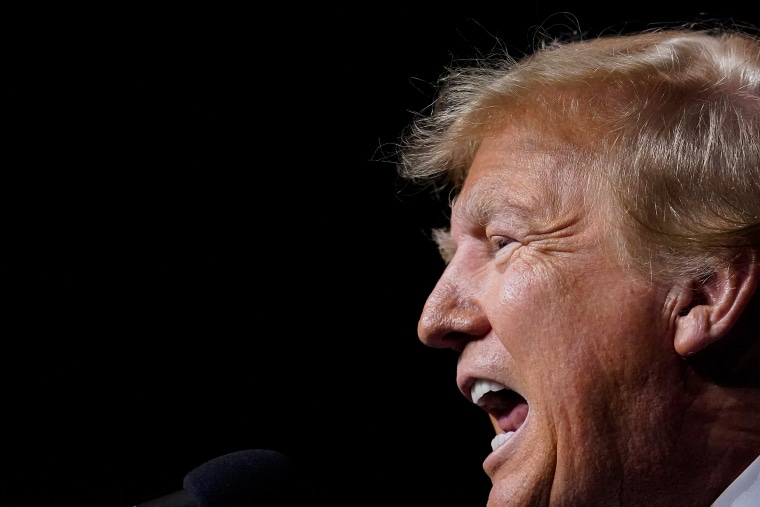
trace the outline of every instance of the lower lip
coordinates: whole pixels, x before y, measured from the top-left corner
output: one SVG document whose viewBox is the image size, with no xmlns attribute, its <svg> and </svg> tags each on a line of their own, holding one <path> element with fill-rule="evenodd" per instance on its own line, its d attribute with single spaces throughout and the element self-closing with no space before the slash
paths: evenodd
<svg viewBox="0 0 760 507">
<path fill-rule="evenodd" d="M 512 434 L 504 442 L 487 456 L 483 463 L 483 468 L 486 473 L 492 477 L 497 469 L 504 465 L 504 464 L 516 451 L 516 447 L 519 442 L 519 435 L 522 429 L 525 425 L 525 423 L 514 432 L 509 432 Z"/>
</svg>

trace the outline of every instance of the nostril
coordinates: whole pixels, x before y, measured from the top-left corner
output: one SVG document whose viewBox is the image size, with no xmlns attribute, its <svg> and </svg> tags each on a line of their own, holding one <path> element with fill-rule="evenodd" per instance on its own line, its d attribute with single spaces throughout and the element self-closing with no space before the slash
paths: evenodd
<svg viewBox="0 0 760 507">
<path fill-rule="evenodd" d="M 449 333 L 445 338 L 448 348 L 452 349 L 459 353 L 463 351 L 467 343 L 473 339 L 473 336 L 463 333 L 455 332 Z"/>
</svg>

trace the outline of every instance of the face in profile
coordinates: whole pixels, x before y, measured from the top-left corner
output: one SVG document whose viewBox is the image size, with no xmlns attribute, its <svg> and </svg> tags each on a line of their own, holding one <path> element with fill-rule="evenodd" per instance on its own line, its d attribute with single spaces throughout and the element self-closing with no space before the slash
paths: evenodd
<svg viewBox="0 0 760 507">
<path fill-rule="evenodd" d="M 489 506 L 575 505 L 620 505 L 621 499 L 656 490 L 667 481 L 668 463 L 680 438 L 676 414 L 683 411 L 685 401 L 679 398 L 674 364 L 681 359 L 674 353 L 667 292 L 648 277 L 626 268 L 617 256 L 613 237 L 616 225 L 610 203 L 589 194 L 581 183 L 585 178 L 560 161 L 555 146 L 543 145 L 515 126 L 482 143 L 452 209 L 448 265 L 426 303 L 418 327 L 421 340 L 432 347 L 448 347 L 460 352 L 456 379 L 462 394 L 484 409 L 499 429 L 483 465 L 492 482 Z"/>
</svg>

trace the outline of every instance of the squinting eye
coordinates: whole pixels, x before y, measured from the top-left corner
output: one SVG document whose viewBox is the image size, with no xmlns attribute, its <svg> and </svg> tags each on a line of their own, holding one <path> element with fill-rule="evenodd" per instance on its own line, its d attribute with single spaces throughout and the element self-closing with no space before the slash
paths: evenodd
<svg viewBox="0 0 760 507">
<path fill-rule="evenodd" d="M 498 250 L 503 248 L 515 241 L 513 239 L 505 236 L 492 236 L 490 239 L 491 244 Z"/>
</svg>

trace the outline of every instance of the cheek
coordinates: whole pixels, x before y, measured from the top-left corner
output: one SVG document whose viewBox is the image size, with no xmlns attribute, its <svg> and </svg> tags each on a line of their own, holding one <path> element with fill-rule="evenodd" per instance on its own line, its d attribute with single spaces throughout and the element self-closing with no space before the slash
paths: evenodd
<svg viewBox="0 0 760 507">
<path fill-rule="evenodd" d="M 572 344 L 580 326 L 584 324 L 579 317 L 583 309 L 578 307 L 574 294 L 582 289 L 572 283 L 555 267 L 539 263 L 522 262 L 514 264 L 498 278 L 498 297 L 494 299 L 495 305 L 491 312 L 491 324 L 504 345 L 518 361 L 534 357 L 538 349 L 550 356 L 573 349 Z"/>
<path fill-rule="evenodd" d="M 533 376 L 539 377 L 544 382 L 566 389 L 571 376 L 580 377 L 577 381 L 582 384 L 590 377 L 610 377 L 626 372 L 614 371 L 621 368 L 644 367 L 651 358 L 657 333 L 652 330 L 658 328 L 656 303 L 644 288 L 632 288 L 623 281 L 600 273 L 574 273 L 565 267 L 539 262 L 514 263 L 500 278 L 498 289 L 498 302 L 491 312 L 491 323 L 502 343 L 521 368 L 534 368 Z M 537 370 L 545 374 L 535 375 Z"/>
</svg>

